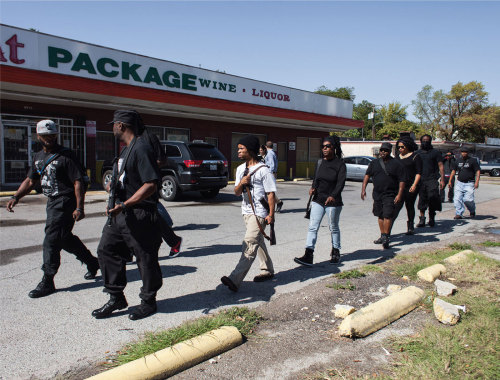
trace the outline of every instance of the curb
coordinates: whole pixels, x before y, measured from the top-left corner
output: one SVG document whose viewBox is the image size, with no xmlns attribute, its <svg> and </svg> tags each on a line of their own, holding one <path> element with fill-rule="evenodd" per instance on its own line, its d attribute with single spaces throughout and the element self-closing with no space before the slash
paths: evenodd
<svg viewBox="0 0 500 380">
<path fill-rule="evenodd" d="M 164 379 L 180 372 L 212 357 L 229 350 L 239 345 L 243 342 L 242 336 L 236 327 L 230 326 L 224 326 L 194 338 L 177 344 L 141 358 L 88 378 L 87 380 L 143 380 Z"/>
<path fill-rule="evenodd" d="M 417 274 L 418 278 L 424 281 L 431 282 L 431 283 L 435 281 L 441 274 L 446 272 L 446 269 L 444 265 L 440 264 L 435 264 L 433 265 L 425 268 L 417 272 Z"/>
<path fill-rule="evenodd" d="M 364 337 L 384 327 L 414 309 L 421 301 L 425 294 L 423 290 L 414 286 L 409 286 L 361 309 L 347 316 L 339 326 L 339 332 L 341 336 L 353 337 Z"/>
</svg>

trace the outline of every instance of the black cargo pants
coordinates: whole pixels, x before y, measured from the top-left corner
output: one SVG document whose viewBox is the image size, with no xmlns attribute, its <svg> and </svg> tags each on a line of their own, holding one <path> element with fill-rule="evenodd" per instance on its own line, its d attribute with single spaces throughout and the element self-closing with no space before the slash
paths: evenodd
<svg viewBox="0 0 500 380">
<path fill-rule="evenodd" d="M 105 224 L 97 251 L 101 272 L 103 276 L 105 291 L 111 294 L 118 294 L 122 293 L 127 284 L 126 263 L 132 253 L 135 257 L 143 284 L 140 293 L 140 298 L 145 301 L 155 301 L 157 291 L 162 287 L 162 275 L 160 266 L 158 262 L 158 251 L 162 240 L 158 221 L 159 217 L 155 207 L 151 209 L 143 208 L 136 208 L 128 209 L 125 213 L 121 213 L 112 219 L 111 225 Z"/>
<path fill-rule="evenodd" d="M 46 275 L 53 276 L 57 273 L 61 259 L 60 253 L 62 249 L 76 256 L 76 258 L 86 265 L 92 265 L 95 259 L 87 248 L 78 237 L 71 233 L 75 222 L 72 215 L 76 207 L 76 199 L 74 195 L 62 195 L 57 197 L 48 199 L 46 210 L 47 217 L 45 231 L 45 237 L 43 243 L 43 262 L 42 269 Z"/>
</svg>

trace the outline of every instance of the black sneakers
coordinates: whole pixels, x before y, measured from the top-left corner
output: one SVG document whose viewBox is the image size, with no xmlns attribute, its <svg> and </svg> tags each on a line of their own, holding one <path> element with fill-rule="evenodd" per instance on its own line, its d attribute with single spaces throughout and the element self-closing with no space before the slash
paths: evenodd
<svg viewBox="0 0 500 380">
<path fill-rule="evenodd" d="M 175 246 L 171 247 L 171 249 L 168 257 L 170 258 L 177 257 L 180 253 L 182 241 L 182 237 L 179 237 L 179 241 L 178 242 Z"/>
<path fill-rule="evenodd" d="M 301 265 L 308 266 L 312 266 L 313 262 L 313 250 L 309 248 L 307 248 L 305 249 L 305 253 L 302 257 L 296 258 L 294 258 L 294 261 L 297 263 Z"/>
<path fill-rule="evenodd" d="M 390 240 L 390 236 L 388 235 L 384 235 L 384 237 L 382 245 L 384 249 L 388 249 L 391 247 L 389 246 Z"/>
<path fill-rule="evenodd" d="M 333 247 L 331 251 L 330 264 L 339 264 L 341 259 L 340 257 L 340 253 L 339 249 Z"/>
<path fill-rule="evenodd" d="M 111 294 L 110 299 L 107 303 L 100 308 L 92 311 L 92 315 L 97 319 L 108 318 L 115 310 L 119 310 L 129 307 L 125 297 L 122 292 L 122 294 Z"/>
<path fill-rule="evenodd" d="M 256 282 L 262 282 L 270 280 L 273 278 L 274 278 L 274 274 L 270 273 L 265 273 L 267 274 L 260 274 L 254 277 L 253 281 Z"/>
<path fill-rule="evenodd" d="M 142 300 L 140 305 L 135 308 L 129 315 L 129 319 L 132 320 L 137 320 L 145 318 L 157 312 L 157 308 L 156 301 L 154 300 L 145 302 L 147 301 Z"/>
<path fill-rule="evenodd" d="M 426 220 L 425 216 L 420 216 L 419 218 L 419 222 L 416 227 L 421 228 L 421 227 L 425 227 Z"/>
<path fill-rule="evenodd" d="M 382 244 L 384 240 L 383 237 L 383 235 L 381 235 L 378 239 L 373 241 L 374 244 Z"/>
<path fill-rule="evenodd" d="M 414 233 L 414 224 L 412 220 L 412 222 L 408 221 L 407 224 L 407 230 L 406 235 L 413 235 Z"/>
<path fill-rule="evenodd" d="M 429 223 L 428 223 L 430 227 L 434 227 L 435 225 L 435 213 L 429 213 Z"/>
<path fill-rule="evenodd" d="M 30 298 L 38 298 L 46 296 L 51 294 L 55 292 L 55 287 L 53 279 L 53 276 L 45 275 L 44 275 L 41 281 L 34 290 L 30 291 L 28 295 L 29 295 Z"/>
</svg>

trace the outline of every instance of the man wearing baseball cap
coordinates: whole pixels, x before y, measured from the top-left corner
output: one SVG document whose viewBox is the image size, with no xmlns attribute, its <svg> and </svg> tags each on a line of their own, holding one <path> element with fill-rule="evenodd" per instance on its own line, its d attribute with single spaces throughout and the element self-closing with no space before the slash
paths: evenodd
<svg viewBox="0 0 500 380">
<path fill-rule="evenodd" d="M 37 136 L 42 145 L 43 149 L 35 154 L 32 165 L 26 178 L 7 205 L 7 210 L 11 213 L 21 198 L 30 192 L 39 181 L 44 195 L 48 197 L 46 210 L 47 216 L 43 246 L 43 263 L 42 268 L 44 275 L 37 287 L 29 293 L 29 297 L 34 298 L 43 297 L 55 292 L 54 278 L 59 268 L 61 259 L 60 252 L 62 248 L 72 254 L 86 266 L 88 271 L 83 277 L 88 280 L 94 279 L 99 268 L 98 261 L 76 235 L 72 234 L 74 223 L 81 220 L 85 217 L 84 208 L 83 174 L 77 163 L 77 158 L 71 150 L 64 148 L 57 143 L 58 131 L 56 124 L 51 120 L 43 120 L 37 123 Z"/>
<path fill-rule="evenodd" d="M 471 219 L 475 217 L 475 213 L 474 190 L 478 188 L 480 176 L 480 167 L 477 159 L 473 157 L 469 156 L 470 150 L 467 146 L 462 146 L 460 149 L 461 157 L 455 162 L 449 179 L 448 186 L 451 189 L 453 185 L 453 179 L 456 173 L 458 173 L 454 191 L 454 204 L 456 211 L 455 219 L 462 219 L 466 207 L 469 210 Z"/>
</svg>

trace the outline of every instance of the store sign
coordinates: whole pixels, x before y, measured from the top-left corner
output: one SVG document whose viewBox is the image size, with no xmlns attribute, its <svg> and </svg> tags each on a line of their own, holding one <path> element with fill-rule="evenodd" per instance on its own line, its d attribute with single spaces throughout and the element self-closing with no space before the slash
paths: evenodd
<svg viewBox="0 0 500 380">
<path fill-rule="evenodd" d="M 352 118 L 352 101 L 335 98 L 222 73 L 147 57 L 21 29 L 1 25 L 1 37 L 6 39 L 1 41 L 0 64 L 35 70 L 149 88 L 233 101 L 347 118 Z"/>
</svg>

